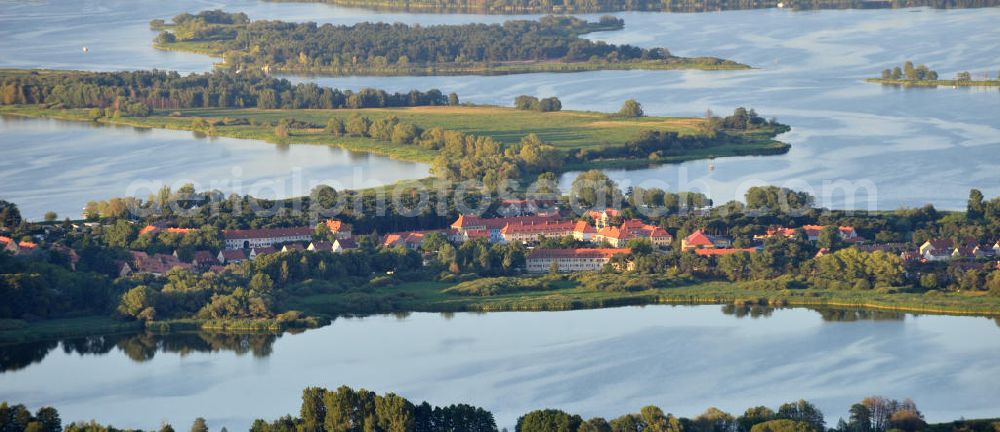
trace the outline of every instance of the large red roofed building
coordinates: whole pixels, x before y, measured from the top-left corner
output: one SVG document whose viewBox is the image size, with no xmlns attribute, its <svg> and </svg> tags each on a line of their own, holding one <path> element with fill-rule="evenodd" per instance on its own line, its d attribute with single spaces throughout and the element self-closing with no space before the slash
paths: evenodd
<svg viewBox="0 0 1000 432">
<path fill-rule="evenodd" d="M 539 241 L 542 237 L 553 238 L 572 236 L 576 223 L 568 220 L 564 221 L 546 220 L 541 222 L 519 223 L 509 223 L 502 228 L 500 232 L 504 242 L 530 242 Z"/>
<path fill-rule="evenodd" d="M 629 248 L 588 248 L 586 249 L 536 249 L 530 252 L 526 258 L 526 268 L 529 273 L 544 273 L 550 271 L 554 261 L 558 267 L 559 272 L 593 271 L 602 269 L 615 255 L 632 253 Z"/>
<path fill-rule="evenodd" d="M 478 216 L 461 214 L 458 218 L 450 227 L 455 230 L 455 238 L 459 239 L 478 238 L 478 233 L 471 235 L 467 232 L 474 231 L 484 231 L 488 234 L 489 242 L 498 243 L 504 239 L 500 231 L 509 224 L 535 224 L 545 222 L 557 221 L 561 219 L 558 214 L 527 216 L 510 217 L 504 218 L 483 218 Z"/>
</svg>

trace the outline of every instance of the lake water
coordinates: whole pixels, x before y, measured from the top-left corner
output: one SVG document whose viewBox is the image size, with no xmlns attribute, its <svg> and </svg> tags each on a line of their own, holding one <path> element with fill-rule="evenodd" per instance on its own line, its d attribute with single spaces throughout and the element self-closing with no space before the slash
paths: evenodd
<svg viewBox="0 0 1000 432">
<path fill-rule="evenodd" d="M 246 193 L 265 198 L 278 198 L 307 195 L 316 184 L 328 184 L 338 189 L 375 186 L 400 180 L 425 177 L 430 169 L 427 165 L 349 151 L 336 147 L 317 145 L 277 145 L 255 140 L 197 137 L 192 132 L 110 126 L 77 122 L 0 116 L 0 153 L 0 198 L 17 203 L 24 216 L 39 220 L 47 210 L 55 211 L 62 217 L 78 217 L 87 201 L 123 196 L 147 197 L 166 184 L 175 190 L 186 183 L 193 183 L 198 191 L 219 190 L 225 193 Z"/>
<path fill-rule="evenodd" d="M 1000 328 L 994 320 L 974 317 L 923 316 L 845 312 L 820 313 L 806 309 L 780 309 L 755 318 L 720 312 L 721 306 L 651 306 L 549 313 L 427 314 L 341 319 L 321 329 L 279 336 L 129 336 L 0 347 L 7 372 L 0 373 L 0 399 L 57 406 L 65 421 L 94 418 L 121 427 L 155 428 L 163 418 L 183 429 L 197 416 L 205 416 L 212 429 L 244 430 L 255 417 L 273 418 L 298 411 L 301 389 L 307 386 L 351 386 L 398 393 L 410 399 L 441 404 L 468 402 L 493 411 L 500 426 L 513 426 L 516 417 L 534 408 L 553 407 L 588 416 L 614 417 L 652 403 L 678 415 L 694 416 L 713 405 L 736 415 L 759 403 L 771 406 L 805 397 L 822 408 L 831 427 L 856 402 L 873 393 L 895 398 L 913 397 L 930 422 L 1000 415 L 1000 363 Z"/>
<path fill-rule="evenodd" d="M 560 97 L 566 109 L 615 111 L 626 98 L 638 98 L 648 114 L 700 116 L 707 108 L 722 115 L 743 104 L 792 125 L 794 130 L 780 137 L 794 146 L 783 156 L 726 158 L 632 171 L 609 171 L 623 186 L 658 186 L 676 190 L 700 190 L 721 203 L 739 197 L 753 184 L 777 184 L 814 192 L 821 205 L 840 208 L 885 209 L 934 203 L 940 208 L 962 209 L 970 188 L 980 188 L 988 196 L 1000 195 L 1000 93 L 995 89 L 898 89 L 863 83 L 862 79 L 909 59 L 928 64 L 945 78 L 963 70 L 994 75 L 1000 72 L 1000 29 L 1000 8 L 957 10 L 908 9 L 902 10 L 795 12 L 777 9 L 695 14 L 619 13 L 626 22 L 625 31 L 592 34 L 594 39 L 645 46 L 666 46 L 679 55 L 710 55 L 733 59 L 757 67 L 751 71 L 712 72 L 692 71 L 614 71 L 568 74 L 538 74 L 486 77 L 374 77 L 300 78 L 343 88 L 379 87 L 394 91 L 434 88 L 458 92 L 465 102 L 508 104 L 519 94 Z M 119 0 L 63 1 L 0 3 L 0 67 L 38 67 L 105 70 L 157 68 L 188 72 L 209 70 L 212 59 L 198 55 L 155 51 L 150 45 L 149 19 L 170 17 L 181 12 L 216 8 L 246 12 L 253 18 L 342 23 L 381 21 L 429 24 L 502 21 L 511 17 L 495 16 L 382 13 L 317 4 L 273 3 L 246 0 L 143 2 Z M 573 173 L 563 177 L 566 185 Z"/>
</svg>

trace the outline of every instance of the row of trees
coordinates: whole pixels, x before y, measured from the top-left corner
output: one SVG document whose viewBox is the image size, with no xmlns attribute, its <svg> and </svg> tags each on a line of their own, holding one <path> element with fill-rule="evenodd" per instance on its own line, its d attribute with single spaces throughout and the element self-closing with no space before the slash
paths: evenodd
<svg viewBox="0 0 1000 432">
<path fill-rule="evenodd" d="M 598 416 L 585 420 L 579 416 L 555 409 L 544 409 L 528 412 L 517 419 L 514 432 L 859 432 L 918 432 L 929 428 L 912 400 L 899 401 L 879 396 L 871 396 L 851 406 L 849 420 L 841 419 L 835 428 L 827 428 L 823 413 L 812 404 L 804 400 L 782 404 L 776 411 L 763 405 L 749 408 L 741 415 L 735 416 L 714 407 L 693 418 L 677 417 L 653 405 L 645 406 L 637 413 L 630 413 L 608 420 Z M 378 394 L 371 391 L 343 386 L 333 390 L 312 386 L 303 390 L 298 416 L 288 415 L 272 421 L 257 418 L 249 429 L 253 432 L 498 432 L 493 414 L 485 409 L 465 404 L 434 406 L 426 402 L 416 404 L 394 393 Z M 43 407 L 33 414 L 24 405 L 13 405 L 3 402 L 0 406 L 0 429 L 9 432 L 60 432 L 64 430 L 58 411 L 51 407 Z M 109 426 L 103 426 L 93 422 L 67 424 L 65 431 L 107 432 L 119 430 Z M 945 425 L 937 430 L 962 430 L 976 432 L 983 426 L 990 427 L 988 423 L 969 428 L 962 422 L 955 422 L 950 429 Z M 192 423 L 191 432 L 209 432 L 209 427 L 205 419 L 199 417 Z M 173 432 L 174 428 L 164 422 L 159 432 Z"/>
<path fill-rule="evenodd" d="M 933 81 L 939 79 L 938 73 L 930 69 L 925 65 L 921 64 L 915 67 L 912 61 L 906 61 L 901 69 L 898 65 L 892 69 L 884 69 L 881 74 L 881 78 L 887 80 L 898 80 L 919 81 Z"/>
<path fill-rule="evenodd" d="M 121 115 L 148 115 L 148 109 L 167 109 L 213 107 L 227 108 L 306 109 L 364 108 L 439 105 L 449 105 L 449 98 L 436 89 L 424 92 L 415 90 L 405 93 L 388 93 L 383 90 L 366 88 L 356 92 L 319 86 L 314 83 L 293 84 L 289 81 L 249 71 L 235 73 L 220 71 L 182 76 L 176 72 L 152 70 L 124 72 L 27 71 L 0 71 L 0 104 L 45 104 L 73 108 L 112 108 L 110 112 L 96 113 L 105 116 L 121 111 Z M 457 95 L 453 99 L 457 103 Z"/>
</svg>

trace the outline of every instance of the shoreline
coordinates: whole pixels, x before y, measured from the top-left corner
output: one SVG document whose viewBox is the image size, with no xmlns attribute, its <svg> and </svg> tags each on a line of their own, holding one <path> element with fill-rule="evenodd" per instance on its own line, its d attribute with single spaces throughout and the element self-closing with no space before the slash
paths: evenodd
<svg viewBox="0 0 1000 432">
<path fill-rule="evenodd" d="M 308 317 L 295 322 L 279 323 L 277 319 L 220 321 L 200 319 L 173 319 L 144 323 L 140 321 L 121 321 L 109 316 L 91 316 L 46 320 L 23 324 L 22 328 L 0 330 L 0 347 L 29 343 L 73 338 L 144 332 L 155 334 L 171 334 L 195 331 L 216 334 L 270 334 L 321 328 L 334 323 L 336 317 L 380 315 L 399 313 L 490 313 L 513 312 L 552 312 L 602 309 L 633 306 L 720 306 L 815 309 L 820 308 L 891 312 L 907 314 L 964 317 L 1000 318 L 1000 310 L 984 305 L 967 309 L 962 306 L 976 306 L 976 296 L 944 295 L 928 299 L 944 298 L 966 304 L 920 306 L 906 303 L 921 295 L 902 293 L 892 294 L 860 293 L 869 298 L 852 298 L 853 291 L 844 292 L 812 289 L 774 291 L 744 289 L 731 282 L 702 282 L 694 285 L 635 292 L 588 292 L 571 289 L 522 292 L 491 297 L 448 295 L 448 301 L 436 301 L 432 299 L 419 299 L 403 308 L 388 308 L 366 311 L 340 309 L 331 294 L 318 294 L 294 299 L 290 302 L 293 307 L 301 307 Z M 881 296 L 908 296 L 897 304 Z M 429 283 L 437 287 L 442 283 Z"/>
</svg>

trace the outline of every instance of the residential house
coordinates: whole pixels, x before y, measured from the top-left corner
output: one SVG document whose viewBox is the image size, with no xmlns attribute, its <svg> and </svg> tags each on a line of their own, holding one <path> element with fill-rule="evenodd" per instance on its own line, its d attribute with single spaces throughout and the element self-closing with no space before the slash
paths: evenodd
<svg viewBox="0 0 1000 432">
<path fill-rule="evenodd" d="M 127 262 L 118 260 L 120 261 L 115 261 L 116 269 L 116 274 L 120 277 L 125 277 L 133 273 L 133 269 Z"/>
<path fill-rule="evenodd" d="M 575 223 L 573 229 L 573 236 L 575 240 L 582 241 L 592 241 L 593 236 L 597 233 L 597 229 L 585 221 L 580 220 Z"/>
<path fill-rule="evenodd" d="M 171 254 L 153 254 L 151 255 L 141 251 L 131 251 L 133 268 L 129 269 L 129 273 L 133 272 L 138 273 L 146 273 L 156 275 L 162 275 L 176 268 L 186 270 L 190 270 L 193 266 L 189 263 L 183 263 L 175 256 Z"/>
<path fill-rule="evenodd" d="M 950 253 L 954 246 L 954 242 L 949 239 L 929 239 L 922 244 L 919 248 L 919 251 L 922 256 L 926 256 L 931 251 L 946 251 Z"/>
<path fill-rule="evenodd" d="M 244 261 L 248 258 L 247 253 L 245 249 L 227 249 L 219 252 L 217 259 L 219 263 L 226 265 L 234 263 L 238 263 Z"/>
<path fill-rule="evenodd" d="M 290 252 L 301 252 L 306 250 L 306 248 L 303 244 L 299 243 L 289 243 L 282 246 L 281 252 L 285 253 Z"/>
<path fill-rule="evenodd" d="M 191 263 L 193 266 L 205 268 L 210 267 L 219 263 L 217 256 L 206 250 L 200 250 L 195 252 Z"/>
<path fill-rule="evenodd" d="M 681 240 L 682 241 L 681 248 L 684 251 L 697 250 L 695 249 L 731 248 L 732 242 L 730 238 L 723 236 L 705 234 L 702 230 L 697 230 Z"/>
<path fill-rule="evenodd" d="M 423 243 L 424 238 L 428 235 L 440 231 L 413 231 L 409 232 L 390 233 L 384 236 L 381 245 L 388 248 L 399 246 L 402 246 L 412 250 L 419 250 Z"/>
<path fill-rule="evenodd" d="M 334 237 L 339 239 L 352 237 L 352 229 L 351 225 L 338 220 L 329 219 L 323 222 L 333 235 Z"/>
<path fill-rule="evenodd" d="M 953 258 L 953 248 L 927 248 L 921 255 L 924 261 L 930 262 L 941 261 L 949 260 Z"/>
<path fill-rule="evenodd" d="M 261 256 L 265 256 L 271 254 L 277 253 L 279 251 L 275 247 L 271 246 L 266 247 L 252 248 L 249 254 L 249 259 L 254 260 Z"/>
<path fill-rule="evenodd" d="M 331 251 L 335 253 L 342 253 L 346 251 L 355 249 L 358 247 L 356 243 L 353 238 L 346 238 L 344 239 L 336 239 L 333 243 Z"/>
<path fill-rule="evenodd" d="M 310 243 L 306 250 L 310 252 L 332 252 L 333 242 L 329 241 L 315 241 Z"/>
<path fill-rule="evenodd" d="M 526 258 L 526 270 L 530 273 L 542 273 L 549 272 L 552 268 L 554 262 L 560 272 L 594 271 L 602 269 L 616 254 L 629 254 L 632 250 L 625 248 L 590 248 L 588 249 L 536 249 L 531 251 Z"/>
</svg>

